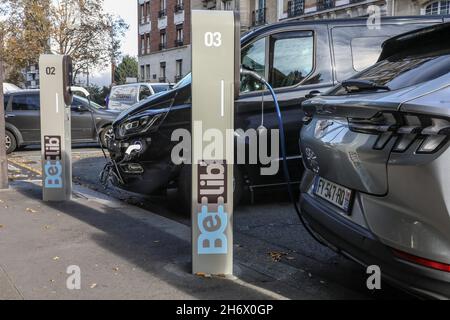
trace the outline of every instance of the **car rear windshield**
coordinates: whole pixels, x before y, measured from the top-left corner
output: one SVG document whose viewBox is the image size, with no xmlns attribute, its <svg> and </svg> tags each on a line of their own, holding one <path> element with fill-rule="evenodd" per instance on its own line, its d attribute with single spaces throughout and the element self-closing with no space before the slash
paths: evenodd
<svg viewBox="0 0 450 320">
<path fill-rule="evenodd" d="M 113 87 L 111 91 L 110 97 L 110 101 L 128 102 L 129 103 L 133 104 L 136 102 L 138 93 L 138 86 L 119 86 L 117 87 Z"/>
<path fill-rule="evenodd" d="M 400 55 L 389 58 L 378 63 L 353 77 L 352 79 L 365 80 L 372 82 L 377 85 L 382 86 L 387 86 L 391 90 L 396 90 L 412 86 L 438 78 L 450 72 L 450 51 L 445 51 L 426 55 L 422 54 Z M 345 95 L 349 94 L 344 86 L 340 86 L 330 92 L 329 95 Z M 364 93 L 363 91 L 355 91 L 359 94 Z M 368 93 L 372 91 L 364 91 Z"/>
</svg>

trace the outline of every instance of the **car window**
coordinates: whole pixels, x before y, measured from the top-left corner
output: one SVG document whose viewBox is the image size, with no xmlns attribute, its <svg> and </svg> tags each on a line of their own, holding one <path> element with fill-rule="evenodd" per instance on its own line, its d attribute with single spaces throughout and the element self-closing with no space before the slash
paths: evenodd
<svg viewBox="0 0 450 320">
<path fill-rule="evenodd" d="M 142 85 L 140 88 L 139 97 L 139 101 L 143 100 L 151 96 L 152 94 L 152 93 L 149 87 L 145 85 Z"/>
<path fill-rule="evenodd" d="M 351 40 L 352 61 L 353 69 L 357 72 L 363 71 L 365 69 L 373 65 L 377 62 L 382 50 L 381 44 L 389 38 L 387 37 L 359 37 Z"/>
<path fill-rule="evenodd" d="M 298 84 L 308 76 L 313 71 L 314 57 L 314 39 L 313 32 L 288 32 L 275 35 L 270 37 L 270 47 L 271 57 L 269 73 L 270 84 L 275 88 L 280 88 L 292 86 Z"/>
<path fill-rule="evenodd" d="M 380 28 L 368 29 L 366 24 L 359 26 L 340 26 L 332 28 L 332 39 L 336 77 L 337 81 L 341 82 L 351 77 L 356 73 L 372 65 L 370 62 L 376 63 L 381 52 L 384 40 L 403 33 L 431 25 L 430 23 L 411 23 L 402 25 L 388 24 L 382 24 Z"/>
<path fill-rule="evenodd" d="M 170 86 L 168 85 L 152 85 L 153 91 L 156 93 L 165 92 L 163 91 L 168 91 L 170 88 Z"/>
<path fill-rule="evenodd" d="M 138 94 L 138 86 L 134 85 L 130 85 L 126 86 L 117 86 L 112 88 L 110 96 L 110 101 L 115 101 L 132 104 L 136 103 L 136 101 Z"/>
<path fill-rule="evenodd" d="M 399 56 L 390 58 L 382 61 L 370 68 L 355 76 L 354 78 L 370 81 L 383 86 L 387 86 L 392 90 L 397 90 L 415 85 L 438 78 L 450 72 L 450 53 L 436 55 L 410 54 L 407 56 Z M 348 94 L 344 87 L 340 86 L 330 93 L 332 95 L 344 95 Z"/>
<path fill-rule="evenodd" d="M 12 110 L 15 111 L 39 111 L 40 109 L 40 99 L 38 94 L 34 94 L 32 95 L 14 95 L 12 101 Z"/>
<path fill-rule="evenodd" d="M 75 107 L 80 105 L 89 106 L 89 105 L 94 108 L 97 109 L 105 109 L 105 108 L 91 100 L 89 103 L 89 100 L 87 98 L 76 96 L 73 101 L 72 106 Z"/>
<path fill-rule="evenodd" d="M 266 64 L 266 38 L 262 38 L 247 46 L 242 50 L 242 65 L 243 67 L 254 71 L 265 78 Z M 241 92 L 248 92 L 257 91 L 262 89 L 262 84 L 251 77 L 247 76 L 241 76 Z"/>
<path fill-rule="evenodd" d="M 7 109 L 9 100 L 10 97 L 5 95 L 4 98 L 4 105 L 5 111 Z"/>
</svg>

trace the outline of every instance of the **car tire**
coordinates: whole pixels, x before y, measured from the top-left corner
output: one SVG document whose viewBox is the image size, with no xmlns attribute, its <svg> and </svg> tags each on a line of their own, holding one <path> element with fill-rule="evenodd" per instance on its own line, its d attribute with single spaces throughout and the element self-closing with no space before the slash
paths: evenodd
<svg viewBox="0 0 450 320">
<path fill-rule="evenodd" d="M 192 196 L 192 187 L 191 189 L 192 181 L 192 172 L 191 165 L 184 165 L 181 169 L 178 179 L 178 189 L 177 193 L 179 202 L 179 211 L 188 216 L 191 214 Z M 234 205 L 235 209 L 238 206 L 242 199 L 244 191 L 244 181 L 242 173 L 238 166 L 234 166 Z"/>
<path fill-rule="evenodd" d="M 13 152 L 17 149 L 17 141 L 14 135 L 10 131 L 6 130 L 5 135 L 6 148 L 6 152 L 7 154 L 11 154 Z"/>
<path fill-rule="evenodd" d="M 104 127 L 101 132 L 100 135 L 100 142 L 104 148 L 107 148 L 108 146 L 108 141 L 112 140 L 114 137 L 114 135 L 113 130 L 111 125 L 107 125 L 109 126 Z"/>
</svg>

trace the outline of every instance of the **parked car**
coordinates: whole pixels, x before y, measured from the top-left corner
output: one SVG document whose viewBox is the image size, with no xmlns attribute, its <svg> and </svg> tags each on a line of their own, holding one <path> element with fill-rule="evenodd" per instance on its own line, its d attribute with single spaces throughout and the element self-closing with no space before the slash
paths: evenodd
<svg viewBox="0 0 450 320">
<path fill-rule="evenodd" d="M 316 94 L 331 88 L 341 81 L 375 63 L 379 57 L 382 43 L 391 36 L 426 26 L 444 22 L 442 17 L 409 17 L 381 19 L 381 28 L 372 30 L 367 28 L 366 19 L 357 19 L 310 21 L 295 20 L 264 26 L 243 36 L 241 40 L 243 66 L 256 71 L 267 79 L 276 90 L 282 111 L 284 123 L 287 134 L 287 147 L 289 166 L 294 182 L 299 183 L 303 170 L 298 142 L 303 114 L 299 105 L 311 94 Z M 182 205 L 187 207 L 190 202 L 191 171 L 189 166 L 175 166 L 171 160 L 171 151 L 176 143 L 171 141 L 172 131 L 181 128 L 191 131 L 191 78 L 189 74 L 170 91 L 149 98 L 121 114 L 114 124 L 115 140 L 110 146 L 110 152 L 113 160 L 121 163 L 118 167 L 120 179 L 113 180 L 119 187 L 141 193 L 151 193 L 177 185 Z M 274 104 L 269 92 L 253 79 L 243 77 L 240 96 L 235 105 L 235 127 L 245 130 L 256 129 L 263 125 L 269 130 L 278 129 Z M 253 165 L 248 164 L 236 166 L 235 175 L 235 187 L 239 192 L 247 186 L 252 190 L 259 188 L 284 185 L 285 181 L 281 169 L 277 176 L 260 176 L 261 164 Z M 152 121 L 152 126 L 142 125 L 123 131 L 123 127 L 130 122 L 150 117 L 158 117 L 158 121 Z M 130 157 L 125 157 L 126 148 L 136 141 L 143 146 L 139 152 Z M 244 138 L 236 143 L 246 143 Z"/>
<path fill-rule="evenodd" d="M 171 85 L 167 83 L 136 83 L 134 84 L 130 84 L 115 86 L 111 89 L 111 91 L 108 102 L 108 108 L 111 109 L 123 110 L 127 109 L 131 106 L 157 93 L 169 90 Z"/>
<path fill-rule="evenodd" d="M 15 91 L 17 91 L 22 90 L 17 86 L 15 85 L 10 83 L 3 83 L 3 93 L 5 94 Z"/>
<path fill-rule="evenodd" d="M 304 102 L 303 107 L 306 114 L 300 142 L 306 170 L 301 186 L 301 209 L 311 227 L 332 247 L 364 265 L 376 265 L 381 268 L 383 276 L 417 294 L 437 298 L 450 298 L 450 40 L 450 22 L 398 36 L 386 42 L 379 62 L 372 67 L 354 76 L 323 96 Z"/>
<path fill-rule="evenodd" d="M 23 90 L 14 92 L 5 95 L 6 138 L 7 150 L 8 155 L 19 147 L 31 145 L 37 145 L 41 143 L 40 128 L 40 94 L 38 90 Z M 105 146 L 112 133 L 111 126 L 113 122 L 120 112 L 107 110 L 92 101 L 89 105 L 88 99 L 78 96 L 74 96 L 72 107 L 72 140 L 74 144 L 81 143 L 85 143 L 98 142 L 96 126 L 100 134 L 100 140 Z"/>
</svg>

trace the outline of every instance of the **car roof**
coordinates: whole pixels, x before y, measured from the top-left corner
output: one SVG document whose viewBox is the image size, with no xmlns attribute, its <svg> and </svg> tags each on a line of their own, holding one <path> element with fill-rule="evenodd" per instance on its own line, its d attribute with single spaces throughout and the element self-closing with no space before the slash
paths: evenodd
<svg viewBox="0 0 450 320">
<path fill-rule="evenodd" d="M 367 17 L 344 18 L 336 19 L 306 20 L 301 17 L 295 17 L 293 18 L 286 19 L 276 23 L 268 24 L 261 26 L 246 33 L 242 36 L 241 41 L 244 42 L 252 38 L 268 31 L 274 30 L 287 27 L 292 27 L 306 25 L 329 25 L 330 27 L 360 24 L 362 23 L 367 24 Z M 385 24 L 395 22 L 402 23 L 402 24 L 415 22 L 419 21 L 423 23 L 429 22 L 432 23 L 443 22 L 447 19 L 450 19 L 450 15 L 421 15 L 419 16 L 401 16 L 381 17 L 381 24 Z"/>
<path fill-rule="evenodd" d="M 401 51 L 409 51 L 418 47 L 427 47 L 432 44 L 441 44 L 448 47 L 448 38 L 450 34 L 450 22 L 435 25 L 398 35 L 385 41 L 383 45 L 383 49 L 379 59 L 379 61 L 385 60 Z"/>
</svg>

